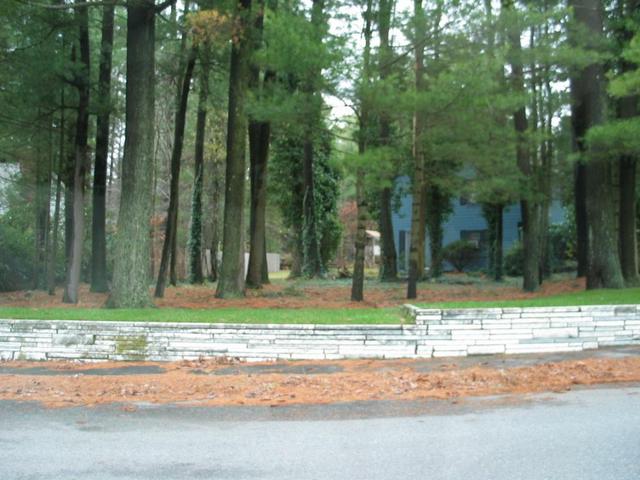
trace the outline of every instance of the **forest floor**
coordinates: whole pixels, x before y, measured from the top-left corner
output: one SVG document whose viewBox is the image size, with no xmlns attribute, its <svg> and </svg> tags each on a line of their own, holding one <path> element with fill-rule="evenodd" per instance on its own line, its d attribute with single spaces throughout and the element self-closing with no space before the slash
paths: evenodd
<svg viewBox="0 0 640 480">
<path fill-rule="evenodd" d="M 373 276 L 365 283 L 365 302 L 350 302 L 351 281 L 347 279 L 337 280 L 287 280 L 282 274 L 262 289 L 248 290 L 245 298 L 219 299 L 215 298 L 215 283 L 196 286 L 185 284 L 166 288 L 164 299 L 154 299 L 157 308 L 145 309 L 104 309 L 108 294 L 90 292 L 88 284 L 81 285 L 78 305 L 63 304 L 61 289 L 53 297 L 42 291 L 20 291 L 0 293 L 0 318 L 56 320 L 153 321 L 168 322 L 277 323 L 372 324 L 394 324 L 407 322 L 400 307 L 406 303 L 406 282 L 381 283 Z M 519 278 L 508 278 L 502 282 L 493 282 L 481 276 L 447 274 L 436 282 L 419 283 L 418 298 L 409 303 L 432 308 L 459 308 L 586 305 L 611 304 L 637 304 L 640 300 L 640 287 L 617 290 L 585 290 L 584 280 L 568 275 L 559 275 L 545 282 L 537 292 L 527 293 L 522 291 Z"/>
<path fill-rule="evenodd" d="M 586 386 L 640 381 L 640 346 L 612 348 L 568 354 L 560 354 L 472 357 L 457 359 L 391 360 L 354 360 L 314 362 L 294 361 L 259 364 L 226 363 L 210 360 L 167 363 L 139 362 L 109 362 L 89 364 L 68 361 L 36 362 L 16 361 L 0 363 L 0 400 L 37 401 L 49 407 L 91 406 L 119 402 L 124 410 L 135 410 L 139 404 L 172 404 L 186 406 L 239 406 L 246 405 L 275 407 L 300 404 L 323 404 L 383 400 L 415 400 L 442 399 L 457 403 L 466 397 L 511 394 L 517 395 L 547 391 L 562 392 Z"/>
<path fill-rule="evenodd" d="M 374 279 L 368 279 L 365 286 L 365 300 L 359 303 L 350 301 L 351 280 L 286 280 L 280 276 L 261 289 L 247 291 L 246 298 L 228 299 L 215 299 L 215 283 L 196 286 L 185 284 L 167 288 L 163 299 L 154 299 L 156 306 L 163 308 L 205 309 L 234 307 L 251 308 L 324 308 L 378 308 L 395 307 L 406 303 L 406 282 L 382 283 Z M 580 292 L 584 290 L 584 280 L 566 276 L 559 276 L 544 283 L 538 292 L 532 293 L 523 292 L 520 285 L 521 279 L 509 278 L 502 282 L 493 282 L 483 277 L 460 274 L 446 274 L 438 282 L 423 282 L 419 284 L 418 298 L 411 303 L 426 304 L 440 304 L 454 302 L 485 302 L 527 300 Z M 70 307 L 62 302 L 62 293 L 52 296 L 45 292 L 32 290 L 0 293 L 0 307 L 26 307 L 37 308 Z M 89 292 L 89 285 L 83 284 L 80 290 L 78 308 L 99 308 L 105 305 L 107 294 Z"/>
</svg>

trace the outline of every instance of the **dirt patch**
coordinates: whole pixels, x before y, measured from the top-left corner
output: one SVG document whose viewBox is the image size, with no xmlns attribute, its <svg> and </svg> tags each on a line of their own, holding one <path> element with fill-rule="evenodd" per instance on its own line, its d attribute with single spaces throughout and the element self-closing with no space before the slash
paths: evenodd
<svg viewBox="0 0 640 480">
<path fill-rule="evenodd" d="M 350 302 L 351 285 L 347 282 L 328 282 L 324 287 L 316 282 L 308 284 L 304 282 L 294 283 L 279 281 L 258 290 L 247 290 L 246 298 L 232 299 L 218 299 L 214 297 L 215 290 L 211 285 L 203 286 L 183 286 L 167 288 L 163 299 L 154 299 L 157 307 L 178 308 L 192 308 L 196 309 L 230 307 L 255 308 L 362 308 L 398 306 L 406 302 L 406 284 L 400 282 L 393 284 L 381 284 L 376 282 L 365 287 L 365 302 Z M 478 281 L 474 284 L 430 283 L 421 283 L 415 303 L 438 302 L 515 300 L 563 294 L 584 290 L 584 280 L 574 278 L 545 282 L 538 292 L 532 293 L 523 292 L 519 286 Z M 0 306 L 43 308 L 59 307 L 72 308 L 69 304 L 62 304 L 61 295 L 49 296 L 46 292 L 32 291 L 19 291 L 15 292 L 0 293 Z M 88 308 L 103 307 L 107 298 L 107 294 L 91 293 L 87 284 L 80 287 L 78 308 Z"/>
<path fill-rule="evenodd" d="M 625 382 L 640 382 L 640 355 L 620 358 L 584 358 L 507 368 L 500 368 L 482 363 L 458 365 L 454 362 L 441 363 L 429 372 L 415 366 L 422 364 L 409 360 L 385 361 L 364 360 L 317 362 L 283 362 L 276 365 L 280 368 L 269 371 L 275 364 L 264 364 L 261 371 L 240 368 L 230 372 L 230 366 L 211 361 L 164 363 L 136 363 L 135 366 L 154 366 L 163 368 L 165 373 L 103 377 L 94 370 L 126 367 L 131 364 L 109 363 L 88 366 L 69 362 L 52 362 L 47 364 L 48 369 L 65 371 L 66 375 L 30 375 L 0 374 L 0 400 L 39 401 L 50 407 L 88 406 L 118 402 L 132 405 L 137 402 L 222 406 L 237 405 L 259 405 L 276 406 L 298 404 L 319 404 L 379 400 L 455 399 L 463 397 L 502 394 L 517 394 L 548 391 L 559 392 L 570 390 L 576 386 Z M 0 367 L 33 368 L 34 362 L 6 362 Z M 303 372 L 307 366 L 307 373 L 295 374 L 288 370 L 293 365 Z M 325 370 L 320 369 L 310 372 L 320 364 Z"/>
</svg>

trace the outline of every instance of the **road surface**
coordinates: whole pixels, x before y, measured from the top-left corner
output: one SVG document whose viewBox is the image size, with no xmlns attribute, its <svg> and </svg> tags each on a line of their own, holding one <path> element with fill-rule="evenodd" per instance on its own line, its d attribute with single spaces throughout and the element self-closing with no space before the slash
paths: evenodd
<svg viewBox="0 0 640 480">
<path fill-rule="evenodd" d="M 440 401 L 420 402 L 384 402 L 283 408 L 140 406 L 133 412 L 122 406 L 46 410 L 32 403 L 0 402 L 0 479 L 102 479 L 190 479 L 265 479 L 436 480 L 440 479 L 543 480 L 636 480 L 640 478 L 640 386 L 620 386 L 532 396 L 473 399 L 458 403 Z"/>
</svg>

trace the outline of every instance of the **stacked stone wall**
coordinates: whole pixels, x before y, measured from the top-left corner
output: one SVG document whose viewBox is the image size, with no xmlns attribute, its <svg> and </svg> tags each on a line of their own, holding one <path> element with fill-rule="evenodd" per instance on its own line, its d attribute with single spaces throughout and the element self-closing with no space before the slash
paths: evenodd
<svg viewBox="0 0 640 480">
<path fill-rule="evenodd" d="M 242 324 L 15 320 L 0 320 L 0 360 L 35 360 L 78 359 L 91 361 L 110 360 L 148 360 L 169 361 L 221 357 L 252 361 L 291 359 L 323 360 L 357 358 L 421 358 L 471 355 L 577 351 L 605 346 L 640 344 L 640 308 L 635 305 L 530 308 L 449 309 L 425 309 L 407 305 L 405 309 L 407 324 L 390 325 Z"/>
</svg>

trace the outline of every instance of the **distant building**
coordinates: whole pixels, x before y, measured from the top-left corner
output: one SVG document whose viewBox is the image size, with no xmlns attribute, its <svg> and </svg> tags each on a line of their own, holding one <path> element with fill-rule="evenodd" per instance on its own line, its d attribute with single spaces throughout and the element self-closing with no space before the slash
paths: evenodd
<svg viewBox="0 0 640 480">
<path fill-rule="evenodd" d="M 466 240 L 476 243 L 480 251 L 480 256 L 473 267 L 480 268 L 488 268 L 488 225 L 483 215 L 481 205 L 463 197 L 452 198 L 452 210 L 445 223 L 443 230 L 443 246 L 458 240 Z M 408 271 L 411 230 L 411 218 L 412 198 L 407 177 L 400 177 L 396 182 L 397 188 L 401 193 L 399 208 L 394 212 L 392 217 L 394 237 L 398 261 L 398 269 L 404 272 Z M 503 212 L 503 234 L 502 243 L 505 254 L 520 239 L 522 232 L 521 212 L 519 204 L 514 204 L 506 207 Z M 553 201 L 550 210 L 550 224 L 562 224 L 565 220 L 565 210 L 559 201 Z M 429 239 L 427 234 L 425 244 L 425 266 L 428 267 L 431 262 Z M 454 269 L 446 261 L 443 267 L 445 271 Z"/>
</svg>

